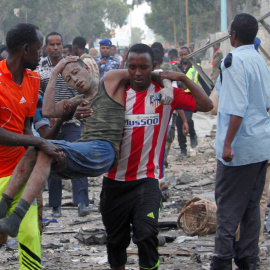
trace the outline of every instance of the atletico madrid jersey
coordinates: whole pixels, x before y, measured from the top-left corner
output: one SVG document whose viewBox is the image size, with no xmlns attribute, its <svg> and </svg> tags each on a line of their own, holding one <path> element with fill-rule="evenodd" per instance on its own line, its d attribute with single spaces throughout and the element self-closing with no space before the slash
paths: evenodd
<svg viewBox="0 0 270 270">
<path fill-rule="evenodd" d="M 195 111 L 195 107 L 196 103 L 191 93 L 187 93 L 182 89 L 174 88 L 174 99 L 171 105 L 163 105 L 158 101 L 154 99 L 154 94 L 162 89 L 157 82 L 152 82 L 149 88 L 142 92 L 138 92 L 128 87 L 127 88 L 125 99 L 125 122 L 120 149 L 120 157 L 117 166 L 105 175 L 108 178 L 120 181 L 132 181 L 147 178 L 152 178 L 159 179 L 163 177 L 163 156 L 165 145 L 168 125 L 172 112 L 176 109 L 181 109 Z"/>
</svg>

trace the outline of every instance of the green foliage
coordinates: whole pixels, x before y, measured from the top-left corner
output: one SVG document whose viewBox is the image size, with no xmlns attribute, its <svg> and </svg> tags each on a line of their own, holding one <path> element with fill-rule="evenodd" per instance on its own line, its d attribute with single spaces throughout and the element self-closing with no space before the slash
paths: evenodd
<svg viewBox="0 0 270 270">
<path fill-rule="evenodd" d="M 158 34 L 162 36 L 169 42 L 174 42 L 174 22 L 176 25 L 176 30 L 177 42 L 181 39 L 186 40 L 186 0 L 149 0 L 141 1 L 134 0 L 133 3 L 140 2 L 145 2 L 149 3 L 152 9 L 152 13 L 145 15 L 146 22 L 147 26 L 153 30 L 155 34 Z M 211 33 L 216 32 L 220 30 L 220 1 L 214 0 L 188 0 L 189 12 L 190 41 L 192 41 L 196 38 L 204 38 Z M 230 22 L 237 13 L 248 7 L 253 7 L 257 5 L 257 1 L 251 0 L 227 0 L 228 12 L 228 22 Z M 252 9 L 248 11 L 252 13 Z"/>
<path fill-rule="evenodd" d="M 0 7 L 1 12 L 0 21 L 0 42 L 4 42 L 4 37 L 7 31 L 14 25 L 20 22 L 26 22 L 36 24 L 42 32 L 45 35 L 52 31 L 57 31 L 63 35 L 64 43 L 70 42 L 75 36 L 82 36 L 93 41 L 96 38 L 105 37 L 110 37 L 109 33 L 111 29 L 106 29 L 115 27 L 118 25 L 122 26 L 127 18 L 129 10 L 129 7 L 125 0 L 48 0 L 44 1 L 40 0 L 0 0 Z M 16 16 L 14 13 L 14 8 L 16 12 Z"/>
<path fill-rule="evenodd" d="M 105 19 L 111 24 L 112 28 L 113 28 L 118 25 L 121 27 L 127 17 L 128 12 L 129 14 L 129 9 L 128 5 L 122 3 L 124 2 L 117 0 L 108 0 L 107 3 L 106 11 L 105 12 L 106 16 Z"/>
<path fill-rule="evenodd" d="M 186 40 L 186 0 L 172 0 L 168 1 L 164 0 L 145 0 L 150 4 L 152 9 L 152 13 L 145 15 L 146 23 L 154 32 L 163 36 L 168 42 L 173 42 L 174 38 L 174 23 L 176 26 L 176 30 L 177 40 L 182 39 Z M 218 31 L 219 26 L 219 22 L 216 17 L 217 17 L 217 12 L 215 8 L 214 1 L 206 0 L 202 0 L 198 1 L 194 0 L 188 0 L 189 8 L 189 14 L 190 36 L 191 40 L 197 37 L 203 37 L 210 32 Z"/>
</svg>

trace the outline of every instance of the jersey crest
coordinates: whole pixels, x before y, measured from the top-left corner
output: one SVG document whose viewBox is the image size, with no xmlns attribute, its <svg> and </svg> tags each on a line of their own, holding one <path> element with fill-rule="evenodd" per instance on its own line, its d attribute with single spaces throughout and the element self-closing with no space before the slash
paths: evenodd
<svg viewBox="0 0 270 270">
<path fill-rule="evenodd" d="M 150 96 L 150 105 L 155 109 L 157 108 L 162 104 L 158 101 L 160 100 L 156 100 L 154 95 L 150 95 L 149 98 Z"/>
</svg>

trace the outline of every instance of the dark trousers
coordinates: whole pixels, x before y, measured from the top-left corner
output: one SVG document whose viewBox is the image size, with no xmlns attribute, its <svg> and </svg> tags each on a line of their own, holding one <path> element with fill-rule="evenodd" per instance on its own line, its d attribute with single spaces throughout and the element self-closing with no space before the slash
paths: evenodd
<svg viewBox="0 0 270 270">
<path fill-rule="evenodd" d="M 186 136 L 183 135 L 182 130 L 183 122 L 180 116 L 178 115 L 176 120 L 176 124 L 178 136 L 178 142 L 181 150 L 185 150 L 187 148 L 186 141 L 187 143 Z M 196 137 L 196 133 L 194 127 L 194 123 L 192 119 L 193 112 L 188 111 L 184 111 L 186 118 L 188 123 L 189 129 L 190 138 L 192 138 Z"/>
<path fill-rule="evenodd" d="M 130 225 L 132 224 L 133 242 L 138 246 L 138 250 L 140 269 L 157 269 L 159 263 L 158 246 L 158 221 L 159 211 L 161 204 L 161 192 L 159 188 L 158 180 L 150 178 L 127 182 L 117 181 L 106 178 L 103 178 L 103 185 L 100 197 L 100 208 L 104 225 L 107 233 L 107 245 L 108 261 L 112 267 L 118 267 L 126 264 L 127 258 L 126 250 L 129 245 L 131 237 Z"/>
<path fill-rule="evenodd" d="M 88 205 L 89 201 L 88 196 L 88 181 L 86 177 L 84 178 L 74 179 L 72 180 L 73 200 L 73 205 L 77 205 L 80 203 L 84 203 Z M 49 197 L 49 207 L 57 207 L 61 206 L 62 192 L 62 180 L 57 180 L 50 176 L 48 179 Z M 74 142 L 80 138 L 81 131 L 81 127 L 74 124 L 66 124 L 63 125 L 60 133 L 57 139 L 60 140 L 65 140 L 69 142 Z"/>
<path fill-rule="evenodd" d="M 235 258 L 236 262 L 247 257 L 256 257 L 259 252 L 258 244 L 260 228 L 260 201 L 264 187 L 267 165 L 267 161 L 240 166 L 225 166 L 222 162 L 218 161 L 217 165 L 216 180 L 215 195 L 217 206 L 217 229 L 215 239 L 215 251 L 219 258 L 226 259 Z M 235 243 L 235 234 L 239 223 L 240 225 L 240 238 L 236 245 Z"/>
</svg>

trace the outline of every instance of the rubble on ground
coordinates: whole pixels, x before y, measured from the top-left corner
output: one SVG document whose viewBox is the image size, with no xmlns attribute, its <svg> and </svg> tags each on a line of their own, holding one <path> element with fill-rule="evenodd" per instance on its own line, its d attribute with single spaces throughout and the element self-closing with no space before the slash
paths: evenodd
<svg viewBox="0 0 270 270">
<path fill-rule="evenodd" d="M 159 220 L 160 270 L 210 269 L 210 260 L 214 253 L 214 234 L 198 235 L 192 236 L 185 234 L 183 230 L 177 228 L 177 221 L 179 214 L 187 202 L 194 197 L 200 197 L 214 202 L 214 196 L 216 161 L 214 146 L 215 131 L 210 124 L 211 129 L 202 134 L 198 133 L 198 146 L 194 149 L 190 149 L 188 140 L 188 157 L 178 158 L 180 151 L 176 137 L 173 143 L 168 158 L 169 167 L 165 169 L 166 184 L 162 189 L 164 201 Z M 90 216 L 78 217 L 77 207 L 72 206 L 71 181 L 63 181 L 64 187 L 62 205 L 62 216 L 56 219 L 51 217 L 51 210 L 48 206 L 48 192 L 44 191 L 44 211 L 43 216 L 45 225 L 42 236 L 42 270 L 85 269 L 89 270 L 110 269 L 107 260 L 106 246 L 104 242 L 105 236 L 104 228 L 99 210 L 99 196 L 101 188 L 102 176 L 94 179 L 89 179 Z M 2 246 L 0 250 L 0 269 L 19 269 L 16 239 L 8 238 L 7 245 Z M 270 237 L 265 230 L 264 236 L 266 240 L 263 244 L 260 270 L 270 269 Z M 131 243 L 128 249 L 128 261 L 125 269 L 133 270 L 138 269 L 137 247 Z M 211 124 L 214 117 L 209 114 L 201 114 L 196 120 L 202 121 L 204 116 L 207 120 Z M 199 125 L 194 118 L 196 130 Z"/>
</svg>

